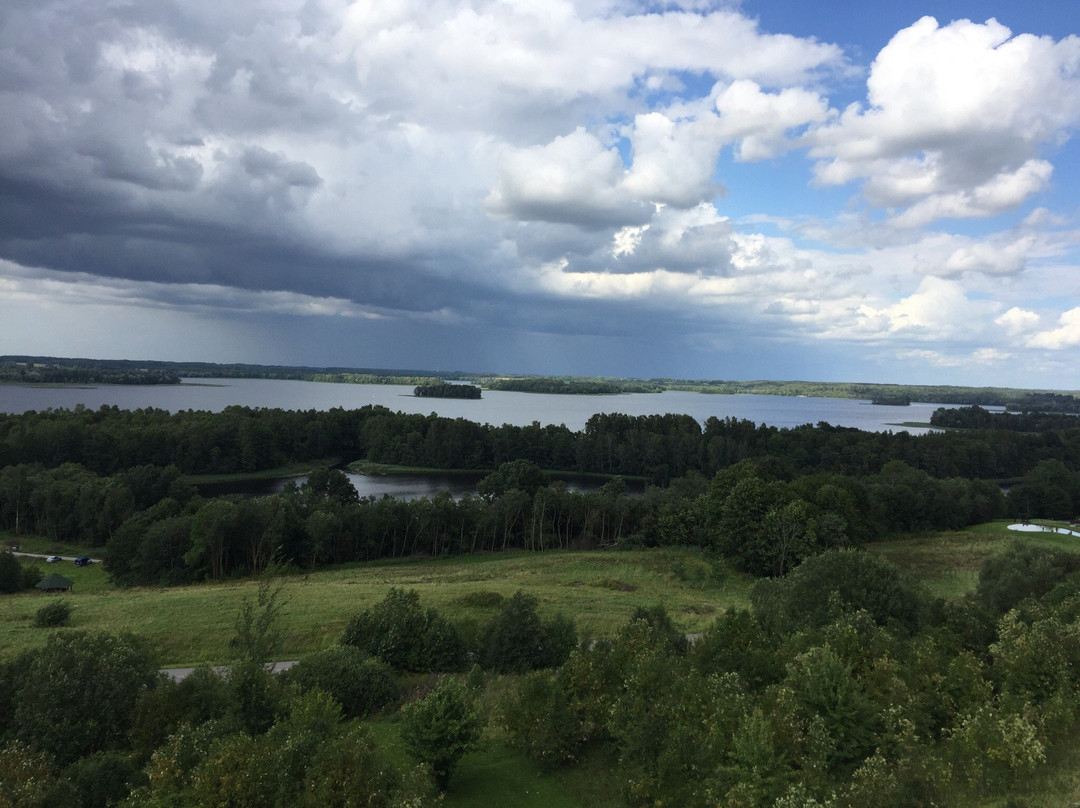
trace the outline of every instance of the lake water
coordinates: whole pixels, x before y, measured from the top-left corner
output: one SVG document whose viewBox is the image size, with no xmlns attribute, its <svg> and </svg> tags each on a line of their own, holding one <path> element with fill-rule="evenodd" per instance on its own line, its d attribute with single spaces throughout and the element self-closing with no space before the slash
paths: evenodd
<svg viewBox="0 0 1080 808">
<path fill-rule="evenodd" d="M 124 409 L 159 408 L 174 412 L 182 410 L 220 411 L 230 405 L 300 410 L 355 409 L 370 404 L 408 413 L 431 414 L 497 425 L 562 424 L 578 432 L 594 413 L 622 413 L 633 416 L 670 413 L 687 414 L 702 423 L 710 416 L 739 418 L 778 427 L 790 427 L 821 422 L 871 431 L 902 430 L 921 435 L 926 429 L 897 426 L 902 422 L 927 422 L 939 404 L 914 403 L 910 406 L 881 406 L 860 400 L 756 395 L 724 395 L 669 391 L 657 394 L 593 395 L 554 395 L 485 390 L 480 400 L 417 398 L 409 385 L 362 385 L 263 379 L 190 380 L 178 385 L 149 386 L 119 385 L 71 387 L 0 385 L 0 412 L 11 413 L 58 408 L 117 406 Z"/>
</svg>

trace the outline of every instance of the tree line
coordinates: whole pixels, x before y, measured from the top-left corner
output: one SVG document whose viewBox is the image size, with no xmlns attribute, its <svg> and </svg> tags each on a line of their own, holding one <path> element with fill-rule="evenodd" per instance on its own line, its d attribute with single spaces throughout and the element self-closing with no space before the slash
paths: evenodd
<svg viewBox="0 0 1080 808">
<path fill-rule="evenodd" d="M 169 585 L 259 572 L 275 557 L 301 569 L 384 558 L 451 555 L 517 549 L 536 550 L 608 547 L 697 546 L 723 557 L 754 575 L 780 576 L 808 557 L 835 547 L 855 546 L 898 532 L 957 529 L 1008 515 L 1021 519 L 1066 517 L 1080 507 L 1080 476 L 1055 460 L 1040 463 L 1006 494 L 994 483 L 960 478 L 938 479 L 896 460 L 878 473 L 861 478 L 832 474 L 805 474 L 789 480 L 777 477 L 766 462 L 742 461 L 707 479 L 694 471 L 664 487 L 652 486 L 633 496 L 619 477 L 595 491 L 572 491 L 561 481 L 550 482 L 536 465 L 524 460 L 507 462 L 479 482 L 476 493 L 456 499 L 447 494 L 422 499 L 362 498 L 339 469 L 316 469 L 303 484 L 271 496 L 203 498 L 173 467 L 142 466 L 104 477 L 70 463 L 56 468 L 22 465 L 0 468 L 0 528 L 103 548 L 109 575 L 119 585 Z"/>
<path fill-rule="evenodd" d="M 483 382 L 487 389 L 546 394 L 605 395 L 636 393 L 661 393 L 665 388 L 659 383 L 637 381 L 633 380 L 548 377 L 500 377 L 498 378 L 485 378 Z"/>
<path fill-rule="evenodd" d="M 324 414 L 231 408 L 221 414 L 102 410 L 52 411 L 0 419 L 1 451 L 61 461 L 69 453 L 94 463 L 13 462 L 0 467 L 0 528 L 105 548 L 110 576 L 121 585 L 182 583 L 259 572 L 275 554 L 299 568 L 391 557 L 579 547 L 688 545 L 708 548 L 756 575 L 780 576 L 804 559 L 830 548 L 857 545 L 897 532 L 956 529 L 1000 517 L 1070 519 L 1080 512 L 1080 473 L 1076 469 L 1075 434 L 1064 429 L 1032 434 L 1003 430 L 913 436 L 870 433 L 820 426 L 782 430 L 711 418 L 703 429 L 687 416 L 594 416 L 581 434 L 559 427 L 488 427 L 457 419 L 400 415 L 378 407 Z M 517 459 L 503 461 L 479 484 L 476 495 L 406 500 L 361 498 L 341 471 L 319 468 L 303 485 L 266 498 L 202 497 L 170 460 L 170 433 L 201 442 L 220 461 L 236 450 L 256 468 L 302 457 L 273 442 L 282 432 L 319 457 L 335 451 L 389 462 L 423 458 L 431 465 L 480 467 L 495 462 L 489 451 Z M 599 491 L 579 492 L 549 481 L 534 457 L 560 468 L 583 456 L 590 461 L 580 466 L 614 475 Z M 618 473 L 642 461 L 667 482 L 631 497 Z M 963 458 L 1002 474 L 1016 472 L 1006 493 L 992 480 L 949 473 Z M 123 467 L 118 447 L 134 458 L 156 460 Z M 705 456 L 717 470 L 708 476 L 699 469 Z M 267 435 L 267 442 L 244 442 L 243 435 Z"/>
<path fill-rule="evenodd" d="M 433 415 L 404 414 L 377 405 L 350 410 L 306 411 L 230 406 L 219 413 L 152 409 L 125 410 L 106 405 L 96 410 L 81 407 L 0 415 L 0 466 L 35 463 L 53 467 L 72 462 L 98 474 L 111 474 L 140 465 L 175 466 L 184 474 L 234 473 L 272 469 L 290 463 L 333 457 L 428 468 L 492 470 L 504 462 L 523 459 L 549 470 L 641 477 L 661 484 L 694 471 L 709 477 L 744 459 L 768 464 L 777 477 L 789 478 L 806 473 L 834 473 L 860 477 L 878 473 L 889 463 L 897 460 L 940 479 L 958 477 L 1007 481 L 1021 478 L 1042 461 L 1060 461 L 1071 471 L 1080 470 L 1080 424 L 1068 416 L 993 416 L 978 428 L 914 436 L 906 432 L 869 432 L 822 423 L 785 429 L 756 424 L 746 419 L 709 417 L 702 425 L 688 415 L 651 415 L 595 414 L 579 432 L 560 425 L 495 426 Z M 1026 418 L 1027 429 L 1008 428 L 1015 418 Z M 972 411 L 944 418 L 973 418 Z"/>
</svg>

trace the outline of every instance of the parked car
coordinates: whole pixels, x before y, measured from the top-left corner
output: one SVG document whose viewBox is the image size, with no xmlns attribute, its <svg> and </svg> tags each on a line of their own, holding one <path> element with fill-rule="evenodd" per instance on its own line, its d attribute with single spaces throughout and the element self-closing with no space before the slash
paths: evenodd
<svg viewBox="0 0 1080 808">
<path fill-rule="evenodd" d="M 88 566 L 91 562 L 91 558 L 84 556 L 76 557 L 74 561 L 75 566 Z"/>
<path fill-rule="evenodd" d="M 46 558 L 46 563 L 54 563 L 62 561 L 62 557 L 58 555 L 51 555 Z"/>
</svg>

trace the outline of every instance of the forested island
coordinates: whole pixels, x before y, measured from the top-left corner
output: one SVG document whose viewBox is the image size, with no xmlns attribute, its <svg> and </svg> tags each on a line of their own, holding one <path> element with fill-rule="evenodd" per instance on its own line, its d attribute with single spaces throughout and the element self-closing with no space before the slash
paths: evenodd
<svg viewBox="0 0 1080 808">
<path fill-rule="evenodd" d="M 428 384 L 417 386 L 414 390 L 414 395 L 418 397 L 429 397 L 463 399 L 481 399 L 481 389 L 475 385 L 463 384 L 439 384 Z"/>
<path fill-rule="evenodd" d="M 871 404 L 885 406 L 911 406 L 911 400 L 908 396 L 896 394 L 892 395 L 886 395 L 878 394 L 871 398 Z"/>
<path fill-rule="evenodd" d="M 117 631 L 79 631 L 80 601 L 18 592 L 35 579 L 27 560 L 0 554 L 0 590 L 11 605 L 4 631 L 26 637 L 25 651 L 0 659 L 0 800 L 15 806 L 387 805 L 434 806 L 442 793 L 492 778 L 458 775 L 483 748 L 508 750 L 516 778 L 530 764 L 529 782 L 600 783 L 572 805 L 789 808 L 939 805 L 984 806 L 1048 788 L 1049 774 L 1071 771 L 1080 721 L 1080 556 L 1046 539 L 981 558 L 976 583 L 966 592 L 930 590 L 873 549 L 897 537 L 932 533 L 942 546 L 969 539 L 995 520 L 1071 520 L 1080 512 L 1080 424 L 1073 415 L 993 413 L 981 407 L 937 411 L 933 419 L 949 430 L 920 436 L 814 425 L 783 429 L 732 419 L 597 414 L 579 432 L 558 426 L 497 426 L 371 406 L 322 412 L 235 407 L 219 412 L 76 408 L 0 416 L 0 528 L 10 540 L 72 542 L 104 560 L 110 604 L 135 597 L 141 613 L 175 590 L 224 595 L 246 577 L 260 576 L 259 594 L 239 603 L 225 677 L 204 668 L 180 684 L 161 677 L 152 645 Z M 274 677 L 261 664 L 279 657 L 287 588 L 347 573 L 344 589 L 406 561 L 409 581 L 445 574 L 461 594 L 434 607 L 411 589 L 390 587 L 335 623 L 335 630 L 286 674 Z M 361 498 L 341 470 L 317 463 L 326 459 L 486 472 L 473 495 L 406 500 Z M 555 613 L 526 585 L 515 592 L 479 564 L 517 550 L 531 582 L 554 553 L 558 569 L 579 570 L 586 556 L 602 571 L 535 591 L 575 599 L 584 589 L 628 605 L 604 634 L 582 632 L 583 612 Z M 266 497 L 201 497 L 189 475 L 264 472 L 295 462 L 316 465 L 303 483 Z M 615 569 L 645 569 L 677 593 L 695 592 L 684 611 L 668 611 Z M 601 490 L 579 492 L 549 478 L 555 470 L 607 475 Z M 653 481 L 643 494 L 630 495 L 623 480 L 631 475 Z M 681 624 L 690 615 L 704 627 L 691 645 Z M 493 799 L 547 807 L 522 791 Z M 324 632 L 321 628 L 292 629 L 289 643 Z M 326 595 L 305 602 L 326 610 Z"/>
</svg>

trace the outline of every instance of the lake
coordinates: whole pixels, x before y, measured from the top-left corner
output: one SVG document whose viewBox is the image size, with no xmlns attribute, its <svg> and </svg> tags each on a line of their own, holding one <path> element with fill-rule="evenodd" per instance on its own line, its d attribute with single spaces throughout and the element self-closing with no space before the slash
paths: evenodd
<svg viewBox="0 0 1080 808">
<path fill-rule="evenodd" d="M 583 429 L 587 420 L 595 413 L 622 413 L 634 416 L 671 413 L 690 415 L 701 423 L 711 416 L 740 418 L 781 428 L 821 422 L 871 431 L 905 430 L 918 435 L 927 429 L 897 426 L 902 422 L 927 422 L 940 404 L 914 403 L 910 406 L 881 406 L 861 400 L 757 395 L 725 395 L 670 391 L 654 394 L 590 395 L 554 395 L 485 390 L 480 400 L 419 398 L 412 395 L 413 386 L 393 385 L 367 385 L 260 379 L 186 379 L 182 384 L 157 386 L 109 385 L 79 387 L 0 385 L 0 412 L 11 413 L 58 408 L 117 406 L 124 409 L 159 408 L 174 412 L 182 410 L 220 411 L 230 405 L 303 410 L 353 409 L 372 404 L 407 413 L 431 414 L 495 425 L 562 424 L 575 431 Z"/>
</svg>

